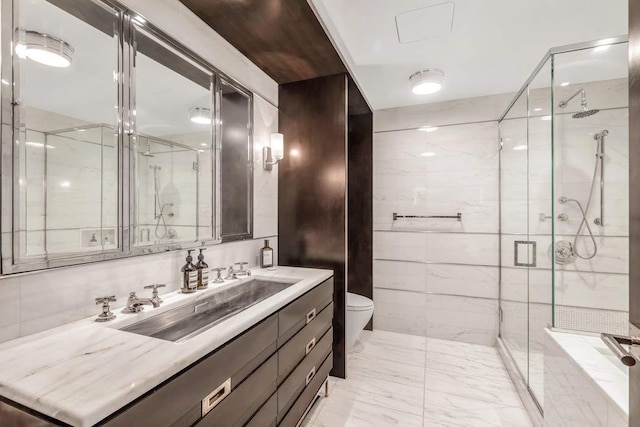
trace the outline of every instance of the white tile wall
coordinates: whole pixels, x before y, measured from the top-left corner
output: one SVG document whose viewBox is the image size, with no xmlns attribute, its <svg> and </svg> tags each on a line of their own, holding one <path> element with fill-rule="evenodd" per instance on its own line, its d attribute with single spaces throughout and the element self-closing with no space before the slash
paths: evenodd
<svg viewBox="0 0 640 427">
<path fill-rule="evenodd" d="M 613 387 L 619 386 L 620 393 L 628 381 L 628 374 L 624 374 L 594 348 L 584 344 L 585 337 L 564 334 L 563 341 L 573 342 L 572 355 L 547 332 L 544 339 L 545 347 L 544 369 L 545 425 L 549 427 L 562 426 L 596 426 L 619 427 L 628 426 L 628 402 L 618 402 L 616 396 L 610 396 L 600 387 L 598 378 L 604 378 Z M 586 367 L 581 360 L 575 359 L 575 354 L 588 359 L 591 365 Z M 622 400 L 628 401 L 628 396 L 622 396 Z M 588 339 L 598 339 L 590 337 Z"/>
<path fill-rule="evenodd" d="M 496 119 L 508 103 L 508 96 L 487 97 L 379 111 L 374 112 L 374 299 L 376 305 L 373 328 L 487 345 L 494 345 L 497 333 L 498 264 L 499 258 L 498 219 L 499 209 L 498 178 L 498 129 Z M 403 215 L 454 215 L 462 212 L 462 221 L 443 219 L 391 220 L 394 212 Z M 439 126 L 436 132 L 424 132 L 414 129 L 423 125 Z M 422 153 L 435 153 L 429 157 Z"/>
</svg>

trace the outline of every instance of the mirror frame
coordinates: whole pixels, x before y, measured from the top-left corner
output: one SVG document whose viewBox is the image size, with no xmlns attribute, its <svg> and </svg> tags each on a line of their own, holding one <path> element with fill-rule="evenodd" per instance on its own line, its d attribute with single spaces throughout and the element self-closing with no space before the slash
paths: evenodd
<svg viewBox="0 0 640 427">
<path fill-rule="evenodd" d="M 56 254 L 26 261 L 17 259 L 18 203 L 14 204 L 19 172 L 13 141 L 19 130 L 19 117 L 14 117 L 14 59 L 12 49 L 14 38 L 13 28 L 18 16 L 18 7 L 13 0 L 1 1 L 0 10 L 0 76 L 3 82 L 0 89 L 0 115 L 1 131 L 0 156 L 0 248 L 2 259 L 0 274 L 4 275 L 118 259 L 150 254 L 194 248 L 231 241 L 253 239 L 253 144 L 254 110 L 253 93 L 236 80 L 227 75 L 154 25 L 141 15 L 116 1 L 108 0 L 86 0 L 100 7 L 107 7 L 117 12 L 119 24 L 116 36 L 118 61 L 118 191 L 118 248 L 93 252 L 76 252 Z M 212 108 L 214 114 L 212 162 L 213 168 L 213 194 L 212 237 L 192 241 L 174 242 L 145 246 L 133 247 L 130 233 L 133 223 L 133 209 L 134 196 L 131 191 L 134 167 L 131 148 L 132 144 L 132 103 L 135 87 L 124 82 L 131 82 L 133 52 L 132 38 L 134 25 L 139 26 L 162 42 L 175 53 L 187 59 L 211 74 L 213 83 Z M 249 97 L 248 170 L 248 207 L 249 226 L 246 233 L 225 237 L 221 236 L 220 187 L 220 152 L 221 146 L 220 101 L 221 80 Z"/>
</svg>

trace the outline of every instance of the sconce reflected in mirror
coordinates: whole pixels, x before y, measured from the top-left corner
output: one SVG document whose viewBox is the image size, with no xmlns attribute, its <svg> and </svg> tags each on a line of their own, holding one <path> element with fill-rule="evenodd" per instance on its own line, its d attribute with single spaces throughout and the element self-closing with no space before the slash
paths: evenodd
<svg viewBox="0 0 640 427">
<path fill-rule="evenodd" d="M 284 158 L 284 141 L 283 134 L 279 133 L 274 133 L 270 135 L 270 144 L 263 147 L 263 165 L 265 170 L 271 171 L 274 165 L 276 164 Z"/>
</svg>

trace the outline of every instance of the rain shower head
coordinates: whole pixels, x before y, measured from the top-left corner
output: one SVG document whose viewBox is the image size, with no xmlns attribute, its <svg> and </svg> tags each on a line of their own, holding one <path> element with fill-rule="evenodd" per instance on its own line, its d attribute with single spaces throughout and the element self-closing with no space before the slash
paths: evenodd
<svg viewBox="0 0 640 427">
<path fill-rule="evenodd" d="M 597 109 L 583 109 L 585 110 L 576 113 L 572 115 L 573 120 L 574 119 L 580 119 L 588 117 L 598 113 L 601 110 Z"/>
<path fill-rule="evenodd" d="M 560 108 L 565 108 L 571 100 L 577 96 L 577 95 L 581 95 L 581 105 L 583 110 L 576 113 L 571 116 L 574 119 L 580 119 L 588 117 L 598 113 L 601 110 L 597 109 L 588 109 L 587 105 L 586 94 L 584 90 L 585 89 L 581 89 L 576 92 L 570 97 L 566 100 L 560 102 L 559 105 Z"/>
</svg>

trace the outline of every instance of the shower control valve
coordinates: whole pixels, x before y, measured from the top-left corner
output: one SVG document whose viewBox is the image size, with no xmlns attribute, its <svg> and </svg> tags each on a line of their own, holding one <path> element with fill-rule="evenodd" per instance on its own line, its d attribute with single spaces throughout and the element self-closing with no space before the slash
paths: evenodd
<svg viewBox="0 0 640 427">
<path fill-rule="evenodd" d="M 568 221 L 569 220 L 569 216 L 565 213 L 560 213 L 557 218 L 559 221 L 564 222 Z"/>
</svg>

